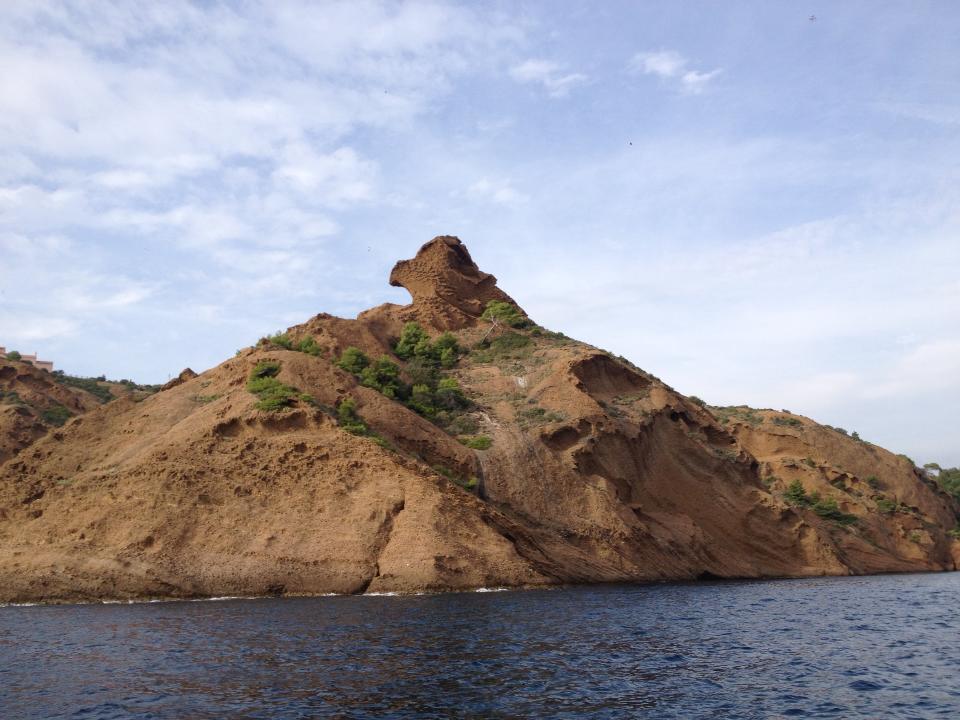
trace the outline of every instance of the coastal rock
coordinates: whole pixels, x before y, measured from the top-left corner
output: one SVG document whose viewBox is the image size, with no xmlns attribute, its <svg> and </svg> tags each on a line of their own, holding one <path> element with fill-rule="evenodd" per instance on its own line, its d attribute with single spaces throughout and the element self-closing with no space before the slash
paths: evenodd
<svg viewBox="0 0 960 720">
<path fill-rule="evenodd" d="M 93 406 L 61 429 L 36 437 L 0 466 L 0 601 L 382 592 L 671 579 L 784 577 L 957 569 L 958 545 L 947 532 L 955 526 L 959 506 L 903 458 L 790 413 L 706 407 L 625 360 L 531 324 L 519 329 L 497 327 L 480 317 L 490 300 L 517 305 L 476 265 L 459 239 L 439 236 L 394 268 L 389 280 L 410 290 L 411 305 L 381 305 L 351 320 L 322 314 L 287 330 L 283 346 L 263 342 L 199 375 L 187 370 L 162 392 Z M 409 382 L 416 368 L 392 353 L 405 322 L 418 321 L 430 338 L 452 330 L 465 352 L 443 372 L 470 401 L 445 421 L 366 385 L 336 362 L 348 347 L 358 348 L 370 358 L 391 357 Z M 246 386 L 252 372 L 265 366 L 291 394 L 287 407 L 271 413 Z M 363 428 L 348 432 L 336 409 L 350 398 Z M 787 490 L 798 479 L 810 498 L 789 503 Z"/>
</svg>

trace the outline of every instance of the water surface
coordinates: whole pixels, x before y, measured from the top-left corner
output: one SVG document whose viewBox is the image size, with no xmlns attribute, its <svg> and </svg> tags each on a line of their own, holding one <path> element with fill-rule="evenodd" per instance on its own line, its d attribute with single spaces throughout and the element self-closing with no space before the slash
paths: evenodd
<svg viewBox="0 0 960 720">
<path fill-rule="evenodd" d="M 508 718 L 595 718 L 960 717 L 960 574 L 948 574 L 730 583 L 582 587 L 539 591 L 384 597 L 347 597 L 71 606 L 0 607 L 0 718 L 436 718 L 459 717 Z"/>
</svg>

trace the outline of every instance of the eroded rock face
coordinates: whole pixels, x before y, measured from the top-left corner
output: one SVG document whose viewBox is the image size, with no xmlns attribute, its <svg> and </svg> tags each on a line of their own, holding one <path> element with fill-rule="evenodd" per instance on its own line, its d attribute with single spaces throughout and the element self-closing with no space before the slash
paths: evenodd
<svg viewBox="0 0 960 720">
<path fill-rule="evenodd" d="M 496 279 L 493 275 L 480 271 L 466 248 L 456 236 L 439 236 L 422 246 L 413 259 L 400 261 L 393 268 L 389 281 L 392 286 L 406 288 L 414 301 L 402 311 L 404 319 L 415 320 L 425 326 L 439 330 L 457 330 L 475 325 L 489 301 L 499 301 L 517 305 L 510 297 L 496 286 Z"/>
<path fill-rule="evenodd" d="M 342 593 L 719 577 L 802 576 L 957 569 L 960 546 L 951 536 L 960 508 L 901 458 L 788 413 L 705 407 L 624 360 L 542 328 L 499 329 L 514 341 L 502 348 L 481 344 L 492 325 L 479 318 L 490 299 L 513 303 L 477 265 L 457 238 L 439 236 L 394 268 L 390 283 L 408 288 L 414 300 L 409 306 L 382 305 L 351 320 L 321 314 L 287 331 L 295 344 L 310 336 L 318 355 L 258 345 L 197 376 L 187 369 L 166 390 L 137 402 L 125 398 L 94 408 L 0 464 L 0 601 L 98 599 L 119 597 Z M 391 354 L 404 320 L 416 320 L 432 331 L 453 330 L 466 352 L 449 372 L 469 399 L 473 428 L 456 431 L 488 440 L 476 451 L 403 403 L 362 385 L 335 361 L 351 345 L 374 358 Z M 279 364 L 278 381 L 308 395 L 283 412 L 261 412 L 245 384 L 253 367 L 265 359 Z M 348 397 L 373 435 L 351 435 L 337 424 L 335 408 Z M 812 502 L 791 505 L 784 492 L 793 480 L 801 481 Z M 836 503 L 832 517 L 815 512 L 813 494 Z M 473 478 L 473 493 L 455 484 Z"/>
</svg>

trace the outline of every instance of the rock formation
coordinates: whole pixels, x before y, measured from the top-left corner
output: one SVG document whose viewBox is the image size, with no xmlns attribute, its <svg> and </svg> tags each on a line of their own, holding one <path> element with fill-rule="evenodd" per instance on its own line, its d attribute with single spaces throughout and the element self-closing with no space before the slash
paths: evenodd
<svg viewBox="0 0 960 720">
<path fill-rule="evenodd" d="M 393 269 L 389 281 L 410 290 L 411 305 L 381 305 L 351 320 L 321 314 L 194 377 L 186 372 L 166 389 L 141 401 L 126 397 L 92 409 L 34 442 L 0 466 L 0 601 L 434 590 L 606 581 L 792 576 L 955 569 L 960 556 L 951 534 L 960 508 L 904 459 L 789 413 L 705 407 L 620 358 L 526 322 L 513 329 L 480 318 L 490 300 L 517 305 L 478 267 L 457 238 L 439 237 Z M 452 330 L 464 352 L 441 371 L 466 397 L 455 412 L 425 410 L 415 399 L 424 367 L 395 354 L 397 340 L 414 320 L 433 338 Z M 374 358 L 387 356 L 400 367 L 406 398 L 336 364 L 351 346 Z M 279 412 L 260 409 L 248 379 L 266 375 L 285 404 Z"/>
</svg>

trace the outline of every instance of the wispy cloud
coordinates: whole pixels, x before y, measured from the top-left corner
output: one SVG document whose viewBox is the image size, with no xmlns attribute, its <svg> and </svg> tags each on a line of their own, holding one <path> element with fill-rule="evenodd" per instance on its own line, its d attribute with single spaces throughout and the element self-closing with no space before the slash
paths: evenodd
<svg viewBox="0 0 960 720">
<path fill-rule="evenodd" d="M 509 74 L 516 82 L 524 84 L 539 84 L 543 86 L 549 96 L 556 98 L 565 98 L 574 87 L 584 84 L 588 79 L 587 75 L 577 72 L 566 72 L 563 65 L 550 61 L 541 59 L 529 59 L 524 62 L 511 68 Z"/>
<path fill-rule="evenodd" d="M 680 91 L 687 94 L 698 94 L 703 92 L 710 81 L 720 74 L 722 70 L 701 71 L 689 68 L 689 60 L 674 50 L 662 50 L 654 52 L 645 52 L 636 54 L 628 64 L 628 68 L 631 72 L 657 76 L 661 79 L 676 84 Z"/>
<path fill-rule="evenodd" d="M 481 178 L 466 189 L 465 196 L 471 200 L 502 205 L 516 205 L 528 201 L 528 196 L 516 190 L 510 180 L 500 179 Z"/>
</svg>

